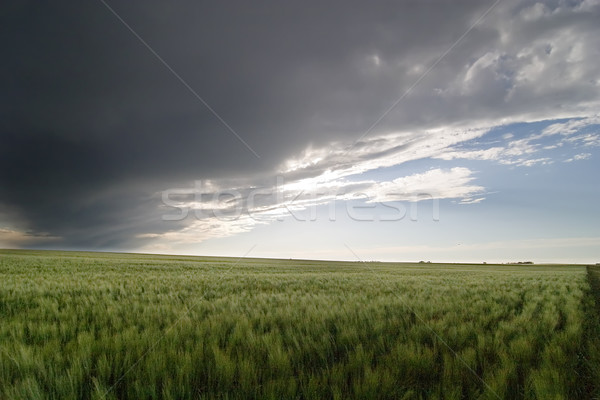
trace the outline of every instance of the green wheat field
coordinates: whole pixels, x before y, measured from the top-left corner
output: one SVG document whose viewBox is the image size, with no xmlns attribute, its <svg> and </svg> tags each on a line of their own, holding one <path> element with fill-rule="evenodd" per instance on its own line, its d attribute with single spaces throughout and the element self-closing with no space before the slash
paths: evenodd
<svg viewBox="0 0 600 400">
<path fill-rule="evenodd" d="M 339 262 L 144 255 L 134 254 L 0 250 L 0 399 L 589 399 L 600 398 L 600 350 L 597 295 L 600 288 L 598 267 L 559 265 L 478 265 Z"/>
</svg>

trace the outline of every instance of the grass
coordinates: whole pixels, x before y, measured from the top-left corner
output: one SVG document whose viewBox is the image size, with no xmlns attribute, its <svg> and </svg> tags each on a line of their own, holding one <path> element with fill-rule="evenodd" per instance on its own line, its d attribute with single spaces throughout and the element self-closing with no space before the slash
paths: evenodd
<svg viewBox="0 0 600 400">
<path fill-rule="evenodd" d="M 582 266 L 411 264 L 362 263 L 162 256 L 121 254 L 0 250 L 0 399 L 518 399 L 599 399 L 599 351 L 600 271 Z"/>
</svg>

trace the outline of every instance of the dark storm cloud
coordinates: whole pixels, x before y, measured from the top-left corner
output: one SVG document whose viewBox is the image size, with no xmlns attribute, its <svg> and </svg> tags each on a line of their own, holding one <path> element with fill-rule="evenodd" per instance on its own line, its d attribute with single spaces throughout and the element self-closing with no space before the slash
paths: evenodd
<svg viewBox="0 0 600 400">
<path fill-rule="evenodd" d="M 491 6 L 491 2 L 326 2 L 218 2 L 214 3 L 108 2 L 117 13 L 261 156 L 259 160 L 99 1 L 36 3 L 22 2 L 4 6 L 0 22 L 3 53 L 0 109 L 0 202 L 7 224 L 20 229 L 63 237 L 58 246 L 101 248 L 125 248 L 136 245 L 138 233 L 161 233 L 179 226 L 160 222 L 161 208 L 159 191 L 197 179 L 257 179 L 276 172 L 275 168 L 310 145 L 317 147 L 358 138 L 418 77 L 474 20 Z M 507 79 L 474 71 L 467 95 L 452 85 L 459 76 L 502 38 L 492 13 L 489 24 L 480 24 L 414 92 L 411 98 L 380 123 L 375 130 L 405 129 L 451 123 L 458 118 L 487 118 L 492 112 L 500 117 L 532 101 L 518 91 L 511 95 L 518 100 L 508 106 L 504 100 L 514 85 Z M 548 22 L 512 28 L 523 36 L 513 40 L 526 42 L 573 22 L 559 16 Z M 496 18 L 511 18 L 532 4 L 509 4 L 496 12 Z M 595 97 L 596 92 L 583 84 L 575 91 L 583 102 Z M 580 26 L 593 26 L 594 14 L 580 18 Z M 512 70 L 519 59 L 504 57 L 506 70 Z M 555 94 L 556 101 L 570 97 L 558 88 Z M 432 98 L 435 89 L 443 95 Z"/>
</svg>

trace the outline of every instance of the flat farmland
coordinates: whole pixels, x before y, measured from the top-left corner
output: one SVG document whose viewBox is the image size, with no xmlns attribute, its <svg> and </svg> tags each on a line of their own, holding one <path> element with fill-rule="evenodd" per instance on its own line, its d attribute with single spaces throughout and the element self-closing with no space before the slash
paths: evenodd
<svg viewBox="0 0 600 400">
<path fill-rule="evenodd" d="M 0 250 L 0 399 L 588 399 L 599 398 L 598 304 L 594 301 L 599 277 L 594 267 L 561 265 L 512 265 L 424 264 L 218 258 L 129 254 Z"/>
</svg>

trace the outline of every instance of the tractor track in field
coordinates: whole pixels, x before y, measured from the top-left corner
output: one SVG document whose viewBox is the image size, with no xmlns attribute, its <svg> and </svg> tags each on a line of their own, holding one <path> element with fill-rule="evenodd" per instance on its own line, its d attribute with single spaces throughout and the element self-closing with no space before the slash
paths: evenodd
<svg viewBox="0 0 600 400">
<path fill-rule="evenodd" d="M 600 399 L 600 266 L 596 265 L 589 265 L 587 268 L 587 277 L 590 288 L 584 307 L 586 307 L 586 319 L 584 323 L 584 334 L 585 340 L 582 344 L 579 356 L 579 362 L 575 370 L 579 377 L 581 388 L 579 392 L 580 398 L 591 399 Z"/>
<path fill-rule="evenodd" d="M 589 265 L 587 269 L 588 280 L 590 284 L 591 292 L 592 296 L 593 296 L 597 313 L 600 317 L 600 266 L 597 265 L 593 266 Z"/>
</svg>

